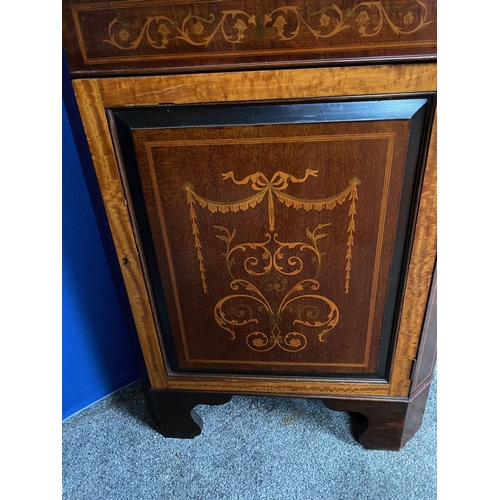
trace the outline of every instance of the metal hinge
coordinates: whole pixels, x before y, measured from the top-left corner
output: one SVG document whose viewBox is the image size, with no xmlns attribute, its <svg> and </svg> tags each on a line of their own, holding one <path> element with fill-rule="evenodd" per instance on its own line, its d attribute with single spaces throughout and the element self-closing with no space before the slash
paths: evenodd
<svg viewBox="0 0 500 500">
<path fill-rule="evenodd" d="M 413 381 L 417 364 L 417 359 L 415 358 L 413 358 L 410 370 L 409 379 L 411 381 Z"/>
</svg>

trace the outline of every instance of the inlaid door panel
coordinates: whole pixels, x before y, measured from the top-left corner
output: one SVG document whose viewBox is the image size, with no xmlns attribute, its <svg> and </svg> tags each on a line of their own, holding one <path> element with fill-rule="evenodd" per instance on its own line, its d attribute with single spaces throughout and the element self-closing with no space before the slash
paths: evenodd
<svg viewBox="0 0 500 500">
<path fill-rule="evenodd" d="M 138 246 L 143 255 L 166 361 L 173 372 L 312 374 L 323 376 L 384 378 L 388 370 L 392 343 L 397 328 L 401 286 L 405 277 L 407 246 L 413 225 L 410 215 L 419 195 L 421 152 L 425 150 L 426 128 L 431 118 L 432 98 L 426 95 L 403 99 L 191 106 L 165 106 L 108 110 L 108 114 L 115 136 L 130 206 L 135 216 Z"/>
</svg>

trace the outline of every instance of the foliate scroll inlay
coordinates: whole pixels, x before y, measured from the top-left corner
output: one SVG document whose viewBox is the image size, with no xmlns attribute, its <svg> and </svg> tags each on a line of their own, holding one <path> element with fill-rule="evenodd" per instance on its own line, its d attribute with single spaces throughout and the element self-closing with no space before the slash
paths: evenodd
<svg viewBox="0 0 500 500">
<path fill-rule="evenodd" d="M 327 334 L 337 325 L 340 315 L 337 305 L 329 298 L 321 295 L 320 272 L 325 253 L 321 247 L 322 239 L 328 237 L 328 229 L 331 223 L 327 222 L 303 229 L 303 240 L 283 242 L 276 230 L 276 202 L 296 210 L 317 211 L 331 210 L 349 200 L 347 231 L 347 252 L 345 258 L 345 294 L 349 293 L 354 241 L 357 189 L 361 181 L 355 177 L 349 182 L 349 186 L 340 193 L 325 199 L 302 199 L 285 192 L 289 185 L 305 183 L 308 178 L 318 176 L 319 170 L 307 169 L 302 178 L 277 170 L 269 180 L 262 171 L 249 175 L 240 180 L 236 179 L 232 171 L 222 175 L 223 180 L 231 180 L 235 185 L 251 187 L 254 194 L 233 202 L 219 202 L 208 199 L 198 194 L 190 183 L 184 184 L 202 286 L 205 293 L 208 291 L 205 266 L 196 211 L 196 204 L 212 213 L 238 212 L 254 209 L 267 199 L 267 228 L 260 241 L 237 243 L 238 230 L 220 225 L 214 225 L 214 236 L 225 244 L 223 255 L 228 274 L 230 293 L 219 300 L 214 309 L 214 318 L 218 325 L 229 333 L 232 341 L 240 331 L 246 336 L 246 343 L 249 348 L 259 352 L 268 351 L 277 346 L 285 351 L 296 352 L 303 350 L 308 342 L 307 334 L 316 334 L 319 341 L 324 343 Z M 283 330 L 285 317 L 292 326 L 292 331 Z"/>
<path fill-rule="evenodd" d="M 147 16 L 144 21 L 137 19 L 133 22 L 116 17 L 108 24 L 108 37 L 102 41 L 124 51 L 136 50 L 143 42 L 155 49 L 168 50 L 173 41 L 179 40 L 194 47 L 207 47 L 215 41 L 232 45 L 253 42 L 277 42 L 282 44 L 302 37 L 307 34 L 312 36 L 318 41 L 331 38 L 345 31 L 352 33 L 352 37 L 359 39 L 377 37 L 385 27 L 398 36 L 411 35 L 432 23 L 428 19 L 428 10 L 425 2 L 421 0 L 404 2 L 367 1 L 342 9 L 334 2 L 327 6 L 319 8 L 290 5 L 284 5 L 273 9 L 268 12 L 252 12 L 236 9 L 213 12 L 206 16 L 201 16 L 178 9 L 175 17 L 163 15 Z"/>
</svg>

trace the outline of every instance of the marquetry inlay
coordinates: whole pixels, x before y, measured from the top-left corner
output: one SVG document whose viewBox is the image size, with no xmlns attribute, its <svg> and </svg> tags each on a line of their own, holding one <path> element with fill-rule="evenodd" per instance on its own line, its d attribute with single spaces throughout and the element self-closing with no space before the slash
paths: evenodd
<svg viewBox="0 0 500 500">
<path fill-rule="evenodd" d="M 339 309 L 333 301 L 319 293 L 321 286 L 318 278 L 325 253 L 320 247 L 320 239 L 327 237 L 327 228 L 331 223 L 319 224 L 313 229 L 306 227 L 304 233 L 309 241 L 282 242 L 275 228 L 274 200 L 296 210 L 315 211 L 331 210 L 346 201 L 350 201 L 347 239 L 345 293 L 348 293 L 351 269 L 352 249 L 354 242 L 356 203 L 360 181 L 355 176 L 341 193 L 321 200 L 301 199 L 285 193 L 289 183 L 304 183 L 309 176 L 318 177 L 319 170 L 306 169 L 302 179 L 281 171 L 275 172 L 269 180 L 263 172 L 257 172 L 237 181 L 232 171 L 222 174 L 222 180 L 230 179 L 238 186 L 248 186 L 256 193 L 234 202 L 216 202 L 200 196 L 189 182 L 185 184 L 195 245 L 203 289 L 207 293 L 204 262 L 199 235 L 195 203 L 213 213 L 237 212 L 255 208 L 267 198 L 268 231 L 264 233 L 262 241 L 235 243 L 237 229 L 228 230 L 225 226 L 213 226 L 220 233 L 215 236 L 227 245 L 223 255 L 231 281 L 229 287 L 234 292 L 220 299 L 214 307 L 214 317 L 219 326 L 230 333 L 231 339 L 235 339 L 237 330 L 246 330 L 246 345 L 254 351 L 268 351 L 277 346 L 288 352 L 300 351 L 307 346 L 307 337 L 296 328 L 317 332 L 319 342 L 324 342 L 326 334 L 335 327 L 339 319 Z M 283 332 L 281 326 L 283 315 L 293 315 L 293 331 Z M 281 296 L 277 302 L 269 298 L 268 292 L 278 292 Z M 291 282 L 292 277 L 300 279 Z"/>
<path fill-rule="evenodd" d="M 311 33 L 317 41 L 331 38 L 342 32 L 347 30 L 352 38 L 376 37 L 386 25 L 394 34 L 403 36 L 413 34 L 431 23 L 427 18 L 427 7 L 424 1 L 417 0 L 400 5 L 379 1 L 362 2 L 342 9 L 334 2 L 325 6 L 301 6 L 277 2 L 269 2 L 269 10 L 250 11 L 238 9 L 228 9 L 220 10 L 216 4 L 211 4 L 209 16 L 196 15 L 194 9 L 188 13 L 188 6 L 177 10 L 171 16 L 163 15 L 149 16 L 144 20 L 137 18 L 130 21 L 117 16 L 107 25 L 108 37 L 102 41 L 121 50 L 136 50 L 143 42 L 158 50 L 168 50 L 173 41 L 181 40 L 194 47 L 208 47 L 216 36 L 229 45 L 246 43 L 250 40 L 261 42 L 275 40 L 284 43 Z"/>
<path fill-rule="evenodd" d="M 240 366 L 264 362 L 270 365 L 319 366 L 349 370 L 366 370 L 377 352 L 372 347 L 378 340 L 385 294 L 381 281 L 388 274 L 390 244 L 395 227 L 395 221 L 387 221 L 387 208 L 397 202 L 403 157 L 399 149 L 395 166 L 395 135 L 391 125 L 367 125 L 331 124 L 268 126 L 270 136 L 244 137 L 251 129 L 244 128 L 175 130 L 134 132 L 136 147 L 144 152 L 139 161 L 152 225 L 156 228 L 155 245 L 175 339 L 186 363 L 204 366 L 216 364 Z M 302 135 L 275 135 L 294 126 Z M 198 314 L 204 318 L 202 332 L 195 327 Z M 407 124 L 394 122 L 399 134 L 406 130 Z M 348 127 L 349 133 L 331 133 Z M 249 163 L 262 165 L 262 169 L 252 168 Z"/>
<path fill-rule="evenodd" d="M 391 54 L 411 53 L 416 55 L 434 53 L 436 44 L 435 0 L 382 0 L 372 1 L 338 0 L 331 2 L 316 0 L 310 4 L 288 0 L 261 0 L 255 3 L 244 0 L 221 1 L 193 1 L 182 3 L 163 1 L 115 2 L 71 5 L 71 17 L 75 27 L 81 58 L 77 64 L 86 67 L 97 65 L 93 70 L 106 71 L 104 65 L 116 65 L 121 62 L 134 65 L 155 67 L 168 59 L 173 68 L 198 63 L 203 60 L 215 65 L 233 64 L 227 59 L 236 57 L 239 62 L 252 62 L 252 58 L 264 56 L 283 61 L 316 57 L 319 52 L 331 53 L 331 57 L 355 57 L 367 48 L 381 54 L 390 49 Z"/>
</svg>

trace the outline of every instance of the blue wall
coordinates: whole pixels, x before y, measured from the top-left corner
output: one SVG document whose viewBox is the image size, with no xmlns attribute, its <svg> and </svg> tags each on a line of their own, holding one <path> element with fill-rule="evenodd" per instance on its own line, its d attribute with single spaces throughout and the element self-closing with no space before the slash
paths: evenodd
<svg viewBox="0 0 500 500">
<path fill-rule="evenodd" d="M 63 240 L 62 259 L 62 349 L 63 371 L 62 375 L 63 419 L 138 379 L 122 313 L 120 309 L 91 202 L 84 178 L 65 106 L 63 101 L 62 134 L 63 156 L 63 199 L 62 234 Z"/>
</svg>

